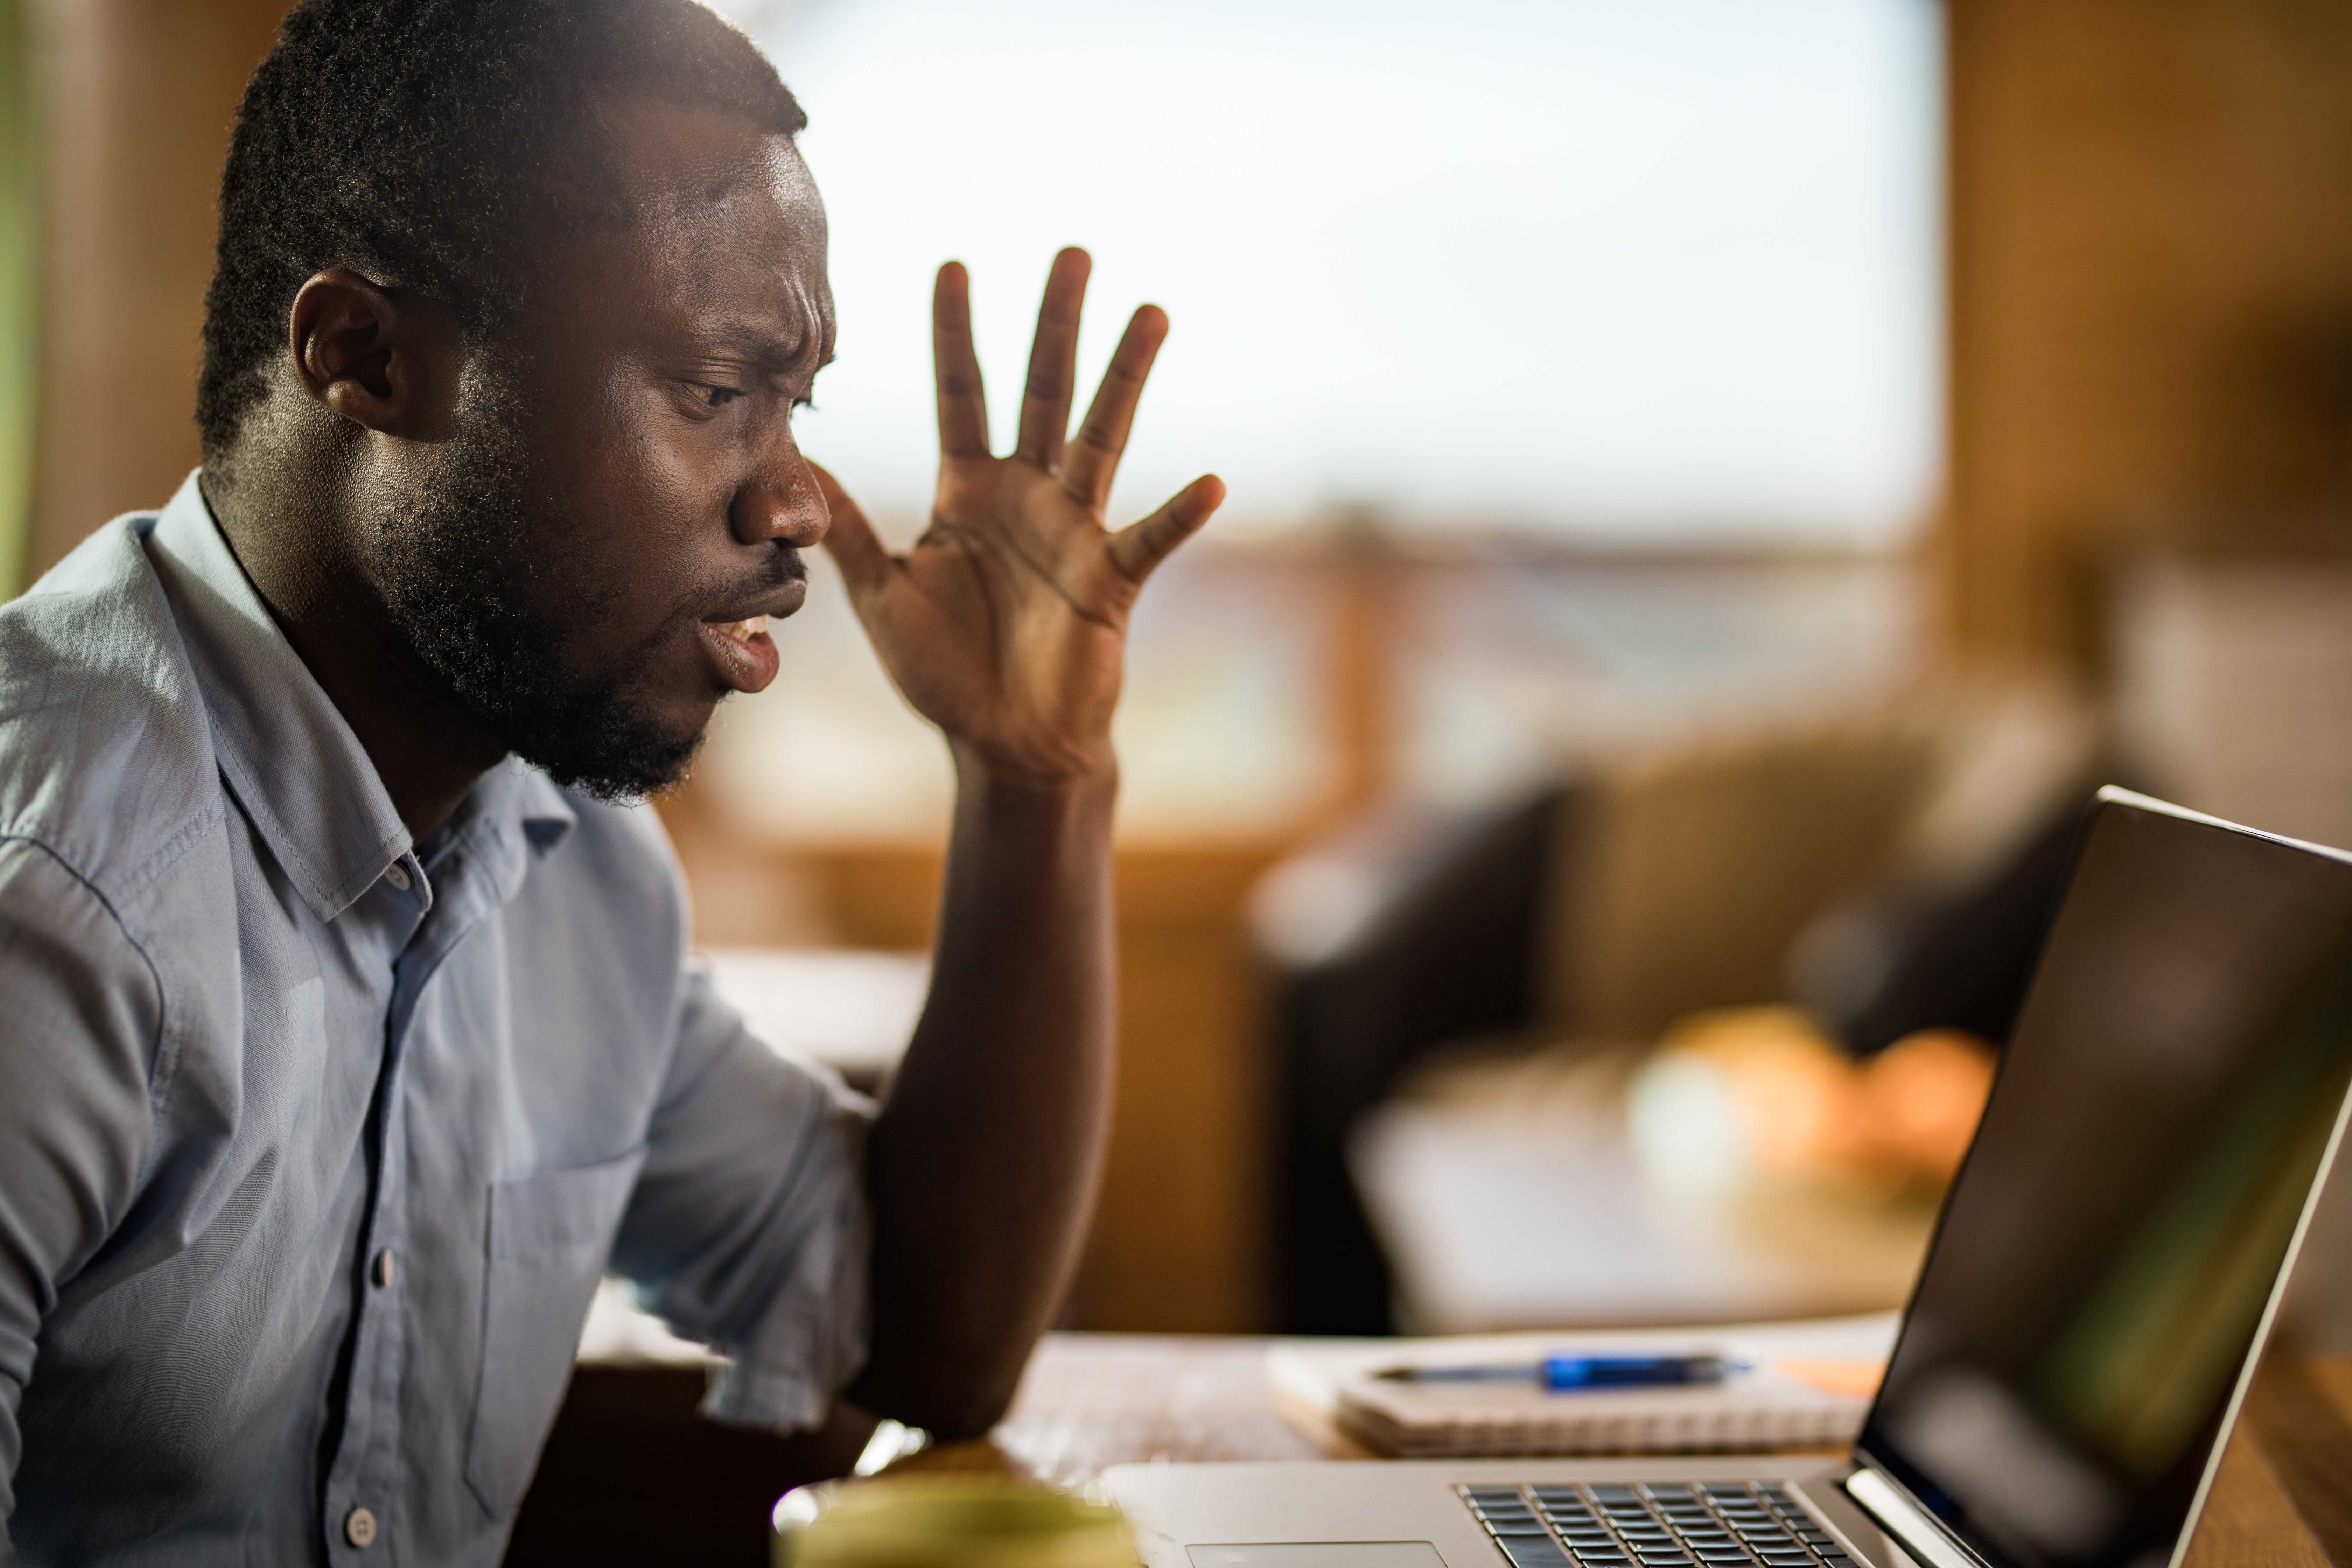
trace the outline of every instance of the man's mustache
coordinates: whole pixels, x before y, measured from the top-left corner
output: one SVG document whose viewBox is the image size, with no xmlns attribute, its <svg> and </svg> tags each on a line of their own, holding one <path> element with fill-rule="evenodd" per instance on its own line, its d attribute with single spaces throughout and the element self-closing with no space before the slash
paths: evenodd
<svg viewBox="0 0 2352 1568">
<path fill-rule="evenodd" d="M 806 582 L 810 574 L 807 563 L 800 548 L 780 541 L 772 542 L 754 575 L 721 593 L 709 594 L 689 618 L 704 622 L 741 619 L 767 612 L 761 604 L 788 584 Z"/>
</svg>

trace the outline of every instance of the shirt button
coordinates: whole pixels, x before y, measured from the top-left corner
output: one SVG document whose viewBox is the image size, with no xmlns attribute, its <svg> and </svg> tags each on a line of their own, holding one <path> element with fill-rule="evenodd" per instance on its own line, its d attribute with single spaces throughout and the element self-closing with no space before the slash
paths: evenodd
<svg viewBox="0 0 2352 1568">
<path fill-rule="evenodd" d="M 387 1247 L 379 1251 L 373 1259 L 372 1277 L 374 1284 L 381 1289 L 388 1289 L 394 1284 L 396 1275 L 394 1251 Z"/>
<path fill-rule="evenodd" d="M 404 891 L 410 888 L 412 879 L 406 869 L 396 862 L 388 867 L 383 877 L 396 890 Z"/>
<path fill-rule="evenodd" d="M 363 1549 L 371 1545 L 376 1537 L 378 1526 L 376 1518 L 368 1507 L 354 1507 L 346 1517 L 343 1527 L 346 1538 L 352 1547 Z"/>
</svg>

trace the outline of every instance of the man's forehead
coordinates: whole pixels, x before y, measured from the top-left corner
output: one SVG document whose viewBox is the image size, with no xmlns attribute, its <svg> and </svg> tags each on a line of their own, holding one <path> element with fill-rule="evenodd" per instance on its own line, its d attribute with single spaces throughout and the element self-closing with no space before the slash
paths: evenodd
<svg viewBox="0 0 2352 1568">
<path fill-rule="evenodd" d="M 823 216 L 815 184 L 791 138 L 727 111 L 677 104 L 641 94 L 625 94 L 608 102 L 606 118 L 619 153 L 620 171 L 632 205 L 643 216 L 663 211 L 683 217 L 722 211 L 749 200 L 772 202 L 789 211 L 803 211 L 822 226 Z"/>
<path fill-rule="evenodd" d="M 732 115 L 637 98 L 614 106 L 612 125 L 623 148 L 621 173 L 626 184 L 636 247 L 656 276 L 645 279 L 679 306 L 721 309 L 731 319 L 781 313 L 780 324 L 797 337 L 812 326 L 829 334 L 834 311 L 825 274 L 826 221 L 815 184 L 791 140 Z"/>
</svg>

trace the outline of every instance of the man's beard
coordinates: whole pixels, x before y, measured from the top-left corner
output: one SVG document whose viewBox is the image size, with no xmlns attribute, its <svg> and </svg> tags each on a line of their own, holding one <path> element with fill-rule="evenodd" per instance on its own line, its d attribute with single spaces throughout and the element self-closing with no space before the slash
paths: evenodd
<svg viewBox="0 0 2352 1568">
<path fill-rule="evenodd" d="M 475 721 L 513 752 L 544 769 L 556 782 L 602 800 L 627 802 L 681 783 L 703 735 L 667 732 L 629 696 L 625 682 L 650 647 L 639 648 L 603 670 L 574 670 L 566 657 L 571 628 L 605 611 L 614 596 L 610 587 L 576 580 L 545 547 L 561 531 L 533 528 L 530 498 L 549 489 L 535 482 L 521 417 L 512 399 L 491 394 L 454 439 L 448 470 L 430 494 L 395 516 L 379 536 L 376 571 L 392 616 L 430 671 L 446 684 Z M 543 606 L 562 604 L 561 620 Z"/>
</svg>

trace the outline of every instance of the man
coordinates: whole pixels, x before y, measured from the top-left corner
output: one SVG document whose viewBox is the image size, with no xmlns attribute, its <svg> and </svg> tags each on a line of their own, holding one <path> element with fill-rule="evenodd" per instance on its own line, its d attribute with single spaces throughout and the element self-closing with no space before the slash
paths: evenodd
<svg viewBox="0 0 2352 1568">
<path fill-rule="evenodd" d="M 793 145 L 801 110 L 742 37 L 688 0 L 309 0 L 247 91 L 226 169 L 198 409 L 205 464 L 164 510 L 109 525 L 0 618 L 0 1470 L 8 1535 L 24 1562 L 494 1563 L 560 1397 L 587 1300 L 609 1263 L 676 1325 L 730 1356 L 712 1411 L 774 1429 L 856 1426 L 863 1409 L 961 1436 L 994 1421 L 1069 1279 L 1098 1171 L 1111 1063 L 1108 737 L 1128 612 L 1141 580 L 1222 499 L 1204 479 L 1132 529 L 1106 532 L 1103 504 L 1165 318 L 1138 311 L 1077 436 L 1066 443 L 1085 257 L 1066 252 L 1048 280 L 1013 457 L 991 457 L 961 268 L 941 271 L 935 312 L 943 463 L 931 528 L 905 557 L 887 553 L 842 490 L 798 453 L 789 419 L 834 348 L 822 206 Z M 899 689 L 947 734 L 960 785 L 931 999 L 881 1114 L 753 1042 L 686 961 L 683 894 L 650 816 L 620 804 L 678 781 L 718 700 L 776 675 L 766 621 L 801 604 L 803 549 L 823 539 Z"/>
</svg>

